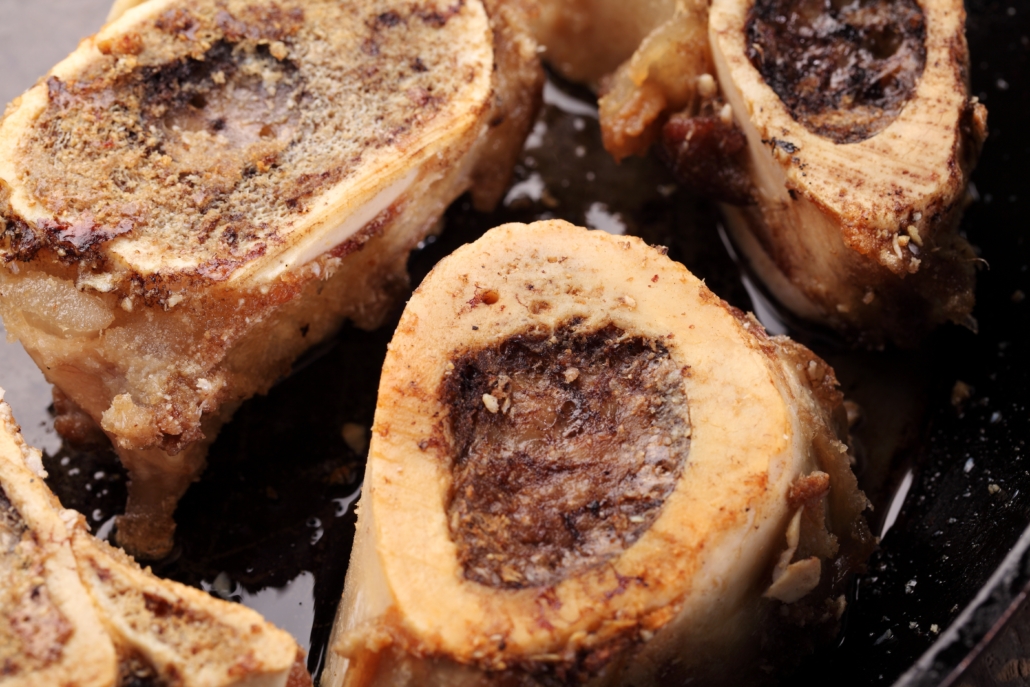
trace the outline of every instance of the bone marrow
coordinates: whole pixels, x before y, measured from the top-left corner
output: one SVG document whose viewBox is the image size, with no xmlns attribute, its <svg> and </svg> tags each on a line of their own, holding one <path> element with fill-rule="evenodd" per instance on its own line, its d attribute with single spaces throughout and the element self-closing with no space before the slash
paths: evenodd
<svg viewBox="0 0 1030 687">
<path fill-rule="evenodd" d="M 236 0 L 126 0 L 113 7 L 111 21 L 9 108 L 0 125 L 0 316 L 62 395 L 69 420 L 58 424 L 76 436 L 106 434 L 130 473 L 129 500 L 117 529 L 118 542 L 139 556 L 158 559 L 172 550 L 175 503 L 204 468 L 206 449 L 242 400 L 267 390 L 303 351 L 330 336 L 346 318 L 365 329 L 378 326 L 406 285 L 406 256 L 434 227 L 449 203 L 468 190 L 478 208 L 490 208 L 502 194 L 539 102 L 542 77 L 521 5 L 490 0 L 406 2 L 371 0 L 358 3 Z"/>
<path fill-rule="evenodd" d="M 461 355 L 444 391 L 455 449 L 452 487 L 447 507 L 449 525 L 466 578 L 483 584 L 512 589 L 553 585 L 568 576 L 601 565 L 631 546 L 652 524 L 679 477 L 688 454 L 690 429 L 682 375 L 662 342 L 633 336 L 613 327 L 584 334 L 567 324 L 552 333 L 520 333 L 491 348 Z"/>
<path fill-rule="evenodd" d="M 644 39 L 633 56 L 615 71 L 599 104 L 605 147 L 617 158 L 645 152 L 653 142 L 681 182 L 722 202 L 727 228 L 747 267 L 786 310 L 867 347 L 915 346 L 935 327 L 948 321 L 975 329 L 972 307 L 977 258 L 959 230 L 968 182 L 986 136 L 986 109 L 968 92 L 968 52 L 964 35 L 965 11 L 959 0 L 833 3 L 780 0 L 714 0 L 710 5 L 682 2 L 673 16 Z"/>
<path fill-rule="evenodd" d="M 0 390 L 0 682 L 7 687 L 32 687 L 38 685 L 74 685 L 78 687 L 163 687 L 175 685 L 310 687 L 311 681 L 304 666 L 304 653 L 288 634 L 271 625 L 252 610 L 214 598 L 203 592 L 159 578 L 141 568 L 127 555 L 90 535 L 83 515 L 64 508 L 46 486 L 39 451 L 26 445 Z"/>
<path fill-rule="evenodd" d="M 591 682 L 741 684 L 761 677 L 748 671 L 798 658 L 798 648 L 834 636 L 843 607 L 846 583 L 873 545 L 861 513 L 867 504 L 850 469 L 843 402 L 831 369 L 808 350 L 784 338 L 769 338 L 755 320 L 727 306 L 682 267 L 640 241 L 552 221 L 499 227 L 439 263 L 407 303 L 384 366 L 354 548 L 323 685 Z"/>
<path fill-rule="evenodd" d="M 757 0 L 749 12 L 746 28 L 750 61 L 786 106 L 792 117 L 812 132 L 829 138 L 838 143 L 852 143 L 867 139 L 887 127 L 911 98 L 926 61 L 925 24 L 922 10 L 915 0 L 868 2 L 844 4 L 800 2 L 796 0 Z"/>
<path fill-rule="evenodd" d="M 957 0 L 887 3 L 854 3 L 837 9 L 821 5 L 810 14 L 803 4 L 717 0 L 710 8 L 709 33 L 720 91 L 748 140 L 748 165 L 755 190 L 755 205 L 726 208 L 727 226 L 749 265 L 781 303 L 801 317 L 822 323 L 868 346 L 881 346 L 887 341 L 914 346 L 936 325 L 949 321 L 976 328 L 971 315 L 976 264 L 972 249 L 958 233 L 968 181 L 986 134 L 986 109 L 968 94 L 968 54 L 964 35 L 965 11 Z M 786 35 L 794 29 L 799 36 L 792 46 Z"/>
</svg>

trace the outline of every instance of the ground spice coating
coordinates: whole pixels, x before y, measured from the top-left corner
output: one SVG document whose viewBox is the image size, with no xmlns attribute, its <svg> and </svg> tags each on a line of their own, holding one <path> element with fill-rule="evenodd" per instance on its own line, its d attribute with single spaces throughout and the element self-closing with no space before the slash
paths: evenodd
<svg viewBox="0 0 1030 687">
<path fill-rule="evenodd" d="M 577 332 L 573 323 L 544 334 L 530 332 L 512 337 L 496 347 L 462 353 L 453 359 L 455 368 L 443 386 L 454 442 L 453 483 L 447 506 L 450 528 L 466 578 L 492 587 L 521 588 L 553 585 L 566 577 L 600 565 L 628 548 L 652 525 L 679 478 L 690 448 L 690 426 L 682 370 L 659 341 L 630 335 L 613 326 L 587 333 Z"/>
<path fill-rule="evenodd" d="M 750 11 L 747 24 L 748 58 L 784 103 L 793 118 L 814 133 L 828 137 L 838 143 L 854 143 L 870 138 L 890 124 L 913 95 L 926 61 L 924 14 L 915 0 L 757 0 Z"/>
<path fill-rule="evenodd" d="M 449 42 L 467 26 L 475 28 L 477 13 L 463 2 L 446 11 L 440 1 L 410 5 L 389 0 L 374 0 L 356 7 L 327 0 L 267 2 L 184 0 L 178 6 L 142 23 L 135 31 L 97 44 L 101 56 L 75 79 L 47 78 L 47 106 L 20 138 L 16 163 L 19 173 L 45 212 L 42 219 L 16 215 L 0 193 L 0 229 L 14 256 L 27 262 L 49 246 L 65 261 L 101 262 L 114 239 L 135 242 L 145 253 L 175 256 L 163 269 L 191 273 L 220 282 L 236 268 L 280 248 L 323 192 L 360 171 L 362 161 L 384 150 L 407 145 L 440 120 L 471 89 L 477 75 L 489 67 L 452 51 Z"/>
</svg>

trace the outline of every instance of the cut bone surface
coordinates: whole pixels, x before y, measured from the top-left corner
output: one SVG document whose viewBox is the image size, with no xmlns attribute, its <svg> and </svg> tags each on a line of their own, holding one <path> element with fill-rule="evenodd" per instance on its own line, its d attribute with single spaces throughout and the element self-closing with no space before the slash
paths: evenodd
<svg viewBox="0 0 1030 687">
<path fill-rule="evenodd" d="M 409 301 L 388 351 L 381 383 L 351 562 L 331 641 L 334 650 L 322 679 L 325 686 L 436 685 L 571 682 L 590 684 L 749 684 L 758 676 L 747 671 L 797 658 L 798 647 L 833 636 L 843 607 L 842 583 L 871 550 L 872 541 L 861 515 L 867 503 L 850 468 L 843 403 L 832 370 L 811 352 L 784 337 L 769 338 L 754 319 L 730 308 L 683 268 L 641 241 L 551 221 L 498 227 L 439 263 Z M 780 635 L 790 650 L 763 650 L 760 636 Z"/>
<path fill-rule="evenodd" d="M 367 329 L 378 325 L 406 284 L 406 255 L 431 231 L 450 202 L 469 189 L 477 207 L 490 207 L 501 196 L 538 104 L 542 78 L 519 4 L 488 1 L 406 3 L 393 0 L 365 0 L 356 3 L 240 0 L 130 0 L 116 5 L 106 26 L 11 106 L 0 126 L 0 229 L 5 267 L 0 268 L 0 309 L 7 332 L 18 338 L 80 419 L 88 415 L 105 431 L 131 475 L 127 513 L 118 523 L 119 542 L 138 555 L 159 558 L 172 547 L 174 505 L 203 468 L 207 447 L 242 400 L 267 390 L 301 352 L 332 334 L 346 318 Z"/>
<path fill-rule="evenodd" d="M 172 684 L 188 687 L 310 687 L 311 682 L 303 663 L 304 655 L 293 638 L 263 620 L 259 614 L 240 605 L 213 598 L 205 592 L 159 578 L 142 569 L 124 553 L 91 536 L 82 514 L 64 509 L 46 485 L 38 450 L 26 446 L 0 389 L 0 662 L 3 666 L 0 682 L 4 687 L 63 685 L 70 687 L 117 687 L 127 684 Z"/>
<path fill-rule="evenodd" d="M 798 316 L 826 325 L 865 345 L 878 346 L 890 340 L 905 346 L 916 344 L 933 327 L 948 320 L 971 327 L 976 256 L 958 232 L 969 177 L 986 135 L 986 109 L 968 94 L 968 56 L 964 35 L 965 13 L 960 0 L 852 3 L 838 10 L 835 4 L 772 0 L 716 0 L 707 8 L 683 1 L 674 16 L 644 39 L 636 54 L 614 73 L 611 90 L 602 97 L 601 118 L 607 148 L 618 157 L 645 150 L 661 131 L 662 152 L 683 182 L 726 202 L 727 227 L 747 263 L 782 304 Z M 691 60 L 679 60 L 685 37 L 707 25 L 708 45 L 693 44 Z M 680 64 L 681 84 L 662 75 L 670 63 Z M 699 73 L 709 58 L 714 67 L 711 74 Z M 713 78 L 719 89 L 706 96 Z"/>
</svg>

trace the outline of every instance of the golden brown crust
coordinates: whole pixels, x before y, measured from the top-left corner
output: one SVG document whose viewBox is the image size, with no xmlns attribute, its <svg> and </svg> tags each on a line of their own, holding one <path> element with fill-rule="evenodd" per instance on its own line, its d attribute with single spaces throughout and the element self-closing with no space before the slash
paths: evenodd
<svg viewBox="0 0 1030 687">
<path fill-rule="evenodd" d="M 661 134 L 661 151 L 681 182 L 732 206 L 726 208 L 728 229 L 749 267 L 786 308 L 802 318 L 820 322 L 865 345 L 878 346 L 889 340 L 911 347 L 936 325 L 949 320 L 975 329 L 973 284 L 978 260 L 958 231 L 968 180 L 986 135 L 986 109 L 968 94 L 968 52 L 964 35 L 965 12 L 959 0 L 853 6 L 840 9 L 781 1 L 716 0 L 708 6 L 681 1 L 673 18 L 651 33 L 611 78 L 600 108 L 605 145 L 617 157 L 644 152 Z M 707 30 L 708 41 L 688 39 L 700 27 Z M 776 42 L 781 22 L 787 32 Z"/>
<path fill-rule="evenodd" d="M 748 6 L 736 0 L 718 0 L 711 7 L 710 34 L 721 88 L 749 139 L 750 163 L 759 201 L 758 207 L 728 210 L 730 229 L 752 267 L 781 301 L 802 317 L 816 319 L 874 346 L 889 338 L 907 346 L 919 340 L 932 326 L 947 320 L 971 325 L 975 260 L 969 245 L 957 234 L 969 174 L 985 135 L 983 107 L 967 96 L 968 55 L 964 35 L 965 12 L 960 1 L 937 0 L 921 3 L 925 24 L 926 65 L 907 104 L 879 133 L 854 143 L 841 144 L 799 125 L 747 55 Z"/>
<path fill-rule="evenodd" d="M 482 6 L 411 6 L 376 1 L 347 10 L 335 3 L 177 1 L 152 3 L 126 15 L 95 37 L 92 51 L 80 49 L 80 69 L 66 62 L 31 94 L 46 104 L 37 114 L 20 112 L 8 117 L 8 130 L 32 116 L 28 130 L 4 133 L 19 136 L 5 174 L 19 181 L 31 174 L 33 189 L 5 212 L 8 223 L 19 227 L 8 256 L 31 261 L 40 250 L 116 278 L 123 297 L 132 278 L 187 276 L 204 281 L 219 281 L 287 246 L 328 189 L 381 159 L 419 145 L 420 138 L 449 123 L 489 80 L 489 52 L 483 51 Z M 459 40 L 466 44 L 468 58 L 442 48 Z M 153 255 L 174 254 L 179 260 L 154 262 Z"/>
</svg>

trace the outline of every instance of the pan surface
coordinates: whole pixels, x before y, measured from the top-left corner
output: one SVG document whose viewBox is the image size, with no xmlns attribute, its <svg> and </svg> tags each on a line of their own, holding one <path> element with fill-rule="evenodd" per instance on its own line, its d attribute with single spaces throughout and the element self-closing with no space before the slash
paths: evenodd
<svg viewBox="0 0 1030 687">
<path fill-rule="evenodd" d="M 830 338 L 781 319 L 755 283 L 737 269 L 714 207 L 678 186 L 653 158 L 614 164 L 601 147 L 596 112 L 589 94 L 553 80 L 505 201 L 493 214 L 478 214 L 462 198 L 447 212 L 444 233 L 412 256 L 410 270 L 415 285 L 439 259 L 498 223 L 556 217 L 607 231 L 636 234 L 663 246 L 731 304 L 756 312 L 771 331 L 791 333 L 834 364 L 847 396 L 861 405 L 865 417 L 854 430 L 860 453 L 860 480 L 876 507 L 870 518 L 883 543 L 853 593 L 841 642 L 806 661 L 790 681 L 803 684 L 905 685 L 1016 684 L 1030 676 L 1030 650 L 1019 641 L 1030 629 L 1025 590 L 1030 582 L 1030 414 L 1026 391 L 1030 384 L 1029 249 L 1030 185 L 1025 170 L 1030 162 L 1030 5 L 969 1 L 972 90 L 990 109 L 990 135 L 974 180 L 963 228 L 985 262 L 977 286 L 978 335 L 956 327 L 943 327 L 918 351 L 853 352 Z M 308 649 L 313 673 L 321 666 L 343 582 L 354 528 L 353 506 L 363 471 L 364 441 L 372 422 L 379 371 L 393 327 L 371 332 L 346 327 L 334 340 L 307 355 L 268 395 L 247 402 L 212 447 L 209 469 L 179 505 L 177 545 L 173 555 L 154 566 L 156 572 L 255 608 L 289 631 Z M 108 537 L 125 499 L 125 474 L 108 448 L 84 453 L 65 446 L 53 431 L 49 387 L 17 344 L 0 344 L 0 381 L 29 441 L 45 450 L 51 485 L 66 506 L 83 511 L 97 535 Z M 101 25 L 111 0 L 0 0 L 0 101 L 8 102 Z M 952 403 L 956 382 L 970 386 L 970 398 Z"/>
</svg>

